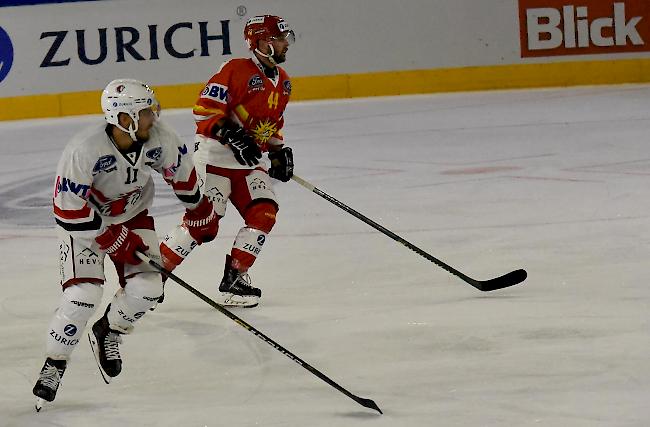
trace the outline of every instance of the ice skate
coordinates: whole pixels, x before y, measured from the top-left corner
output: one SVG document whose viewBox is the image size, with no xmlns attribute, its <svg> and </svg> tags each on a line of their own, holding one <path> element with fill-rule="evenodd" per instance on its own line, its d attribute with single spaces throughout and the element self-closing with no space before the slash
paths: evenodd
<svg viewBox="0 0 650 427">
<path fill-rule="evenodd" d="M 91 346 L 101 374 L 106 384 L 109 384 L 112 378 L 120 374 L 122 366 L 122 362 L 119 351 L 119 346 L 122 342 L 120 333 L 110 328 L 106 314 L 94 324 L 91 331 L 88 335 Z"/>
<path fill-rule="evenodd" d="M 55 399 L 57 391 L 66 368 L 67 362 L 64 360 L 54 360 L 50 358 L 47 358 L 39 374 L 39 377 L 33 389 L 33 394 L 38 398 L 35 406 L 36 412 L 40 411 L 45 401 L 51 402 Z"/>
<path fill-rule="evenodd" d="M 242 273 L 231 266 L 231 257 L 227 254 L 224 275 L 219 287 L 222 299 L 220 303 L 225 306 L 236 307 L 254 307 L 258 305 L 261 294 L 261 290 L 251 286 L 248 274 Z"/>
</svg>

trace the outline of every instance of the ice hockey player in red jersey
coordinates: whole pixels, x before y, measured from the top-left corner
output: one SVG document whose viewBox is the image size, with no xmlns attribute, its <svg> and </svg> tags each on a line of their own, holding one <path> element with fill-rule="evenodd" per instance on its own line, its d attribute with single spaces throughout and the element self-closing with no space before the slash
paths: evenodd
<svg viewBox="0 0 650 427">
<path fill-rule="evenodd" d="M 121 285 L 100 319 L 94 323 L 88 336 L 101 373 L 106 383 L 121 372 L 122 362 L 119 347 L 122 335 L 130 333 L 134 326 L 157 301 L 163 292 L 162 278 L 159 272 L 139 260 L 135 251 L 144 251 L 151 259 L 160 261 L 159 243 L 154 227 L 154 220 L 148 213 L 154 197 L 153 171 L 160 173 L 186 209 L 183 223 L 188 232 L 199 244 L 214 239 L 217 231 L 217 221 L 212 204 L 201 192 L 191 156 L 192 152 L 173 130 L 158 120 L 159 105 L 152 90 L 144 83 L 129 78 L 111 81 L 102 92 L 101 101 L 106 120 L 76 135 L 66 147 L 59 161 L 53 193 L 53 206 L 59 240 L 60 281 L 63 291 L 59 305 L 50 321 L 46 342 L 46 359 L 33 390 L 39 410 L 44 401 L 53 401 L 72 352 L 80 340 L 86 324 L 101 303 L 105 278 L 104 263 L 107 254 L 115 265 Z"/>
<path fill-rule="evenodd" d="M 250 18 L 244 27 L 244 37 L 251 52 L 250 57 L 227 60 L 207 83 L 193 109 L 197 128 L 194 161 L 203 181 L 203 193 L 213 202 L 216 216 L 224 217 L 228 199 L 246 222 L 236 236 L 230 254 L 226 256 L 224 276 L 219 285 L 221 296 L 220 303 L 227 306 L 252 307 L 258 304 L 262 292 L 251 284 L 247 272 L 259 255 L 269 233 L 275 224 L 278 205 L 270 177 L 287 183 L 293 173 L 293 157 L 291 148 L 284 145 L 282 130 L 284 122 L 283 114 L 291 93 L 291 84 L 288 74 L 278 64 L 285 62 L 288 46 L 296 40 L 294 33 L 283 19 L 277 16 L 266 15 Z M 160 246 L 165 267 L 171 271 L 180 264 L 198 244 L 182 223 L 167 235 Z M 267 152 L 271 165 L 268 170 L 261 160 L 263 152 Z"/>
</svg>

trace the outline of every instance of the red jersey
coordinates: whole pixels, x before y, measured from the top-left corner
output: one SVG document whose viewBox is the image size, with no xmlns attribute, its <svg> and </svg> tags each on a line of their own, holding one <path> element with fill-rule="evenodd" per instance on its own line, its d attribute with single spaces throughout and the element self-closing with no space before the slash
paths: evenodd
<svg viewBox="0 0 650 427">
<path fill-rule="evenodd" d="M 194 117 L 197 125 L 196 140 L 198 148 L 195 156 L 197 161 L 228 168 L 246 169 L 250 167 L 240 165 L 234 158 L 230 149 L 212 138 L 217 121 L 225 117 L 241 125 L 253 136 L 263 152 L 268 150 L 268 145 L 283 145 L 282 129 L 284 122 L 283 114 L 291 93 L 291 83 L 288 74 L 281 68 L 276 66 L 277 70 L 275 77 L 271 79 L 264 74 L 263 67 L 255 57 L 234 59 L 225 62 L 217 73 L 207 83 L 193 109 Z"/>
</svg>

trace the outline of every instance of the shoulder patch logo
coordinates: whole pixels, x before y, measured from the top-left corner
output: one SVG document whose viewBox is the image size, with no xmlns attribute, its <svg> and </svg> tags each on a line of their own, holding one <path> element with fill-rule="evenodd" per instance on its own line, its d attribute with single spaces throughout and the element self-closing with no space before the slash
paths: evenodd
<svg viewBox="0 0 650 427">
<path fill-rule="evenodd" d="M 228 94 L 228 87 L 217 83 L 209 83 L 204 89 L 201 94 L 201 98 L 207 98 L 223 104 L 227 104 Z"/>
<path fill-rule="evenodd" d="M 287 94 L 291 94 L 292 88 L 291 82 L 290 80 L 286 80 L 283 82 L 283 86 Z"/>
<path fill-rule="evenodd" d="M 106 155 L 99 158 L 94 167 L 92 172 L 93 176 L 101 172 L 110 172 L 116 169 L 115 165 L 117 161 L 115 155 Z"/>
<path fill-rule="evenodd" d="M 147 157 L 155 161 L 159 160 L 161 156 L 162 151 L 162 147 L 156 147 L 146 152 L 146 157 Z"/>
</svg>

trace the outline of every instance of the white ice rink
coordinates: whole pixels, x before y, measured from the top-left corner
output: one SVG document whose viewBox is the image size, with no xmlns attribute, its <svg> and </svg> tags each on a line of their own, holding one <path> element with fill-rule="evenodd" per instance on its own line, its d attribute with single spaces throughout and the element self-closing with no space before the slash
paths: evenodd
<svg viewBox="0 0 650 427">
<path fill-rule="evenodd" d="M 0 426 L 179 426 L 305 426 L 314 427 L 453 426 L 644 427 L 650 423 L 650 85 L 457 94 L 291 104 L 286 114 L 286 139 L 294 149 L 297 174 L 421 248 L 475 278 L 486 279 L 523 267 L 530 275 L 522 285 L 484 294 L 293 182 L 276 185 L 281 205 L 277 224 L 250 275 L 264 293 L 260 307 L 236 313 L 356 395 L 376 400 L 384 416 L 363 408 L 185 290 L 170 283 L 164 305 L 144 317 L 122 347 L 124 372 L 109 385 L 104 385 L 85 339 L 74 353 L 55 402 L 36 414 L 31 389 L 42 365 L 47 324 L 59 298 L 58 252 L 51 213 L 51 196 L 56 162 L 69 137 L 99 116 L 0 123 L 0 304 Z M 241 221 L 231 206 L 215 243 L 200 247 L 176 273 L 209 296 L 215 296 L 225 257 Z M 179 220 L 183 212 L 163 183 L 154 211 L 160 236 Z M 194 125 L 189 110 L 163 111 L 163 117 L 191 143 Z M 114 270 L 110 266 L 105 303 L 116 290 Z"/>
</svg>

